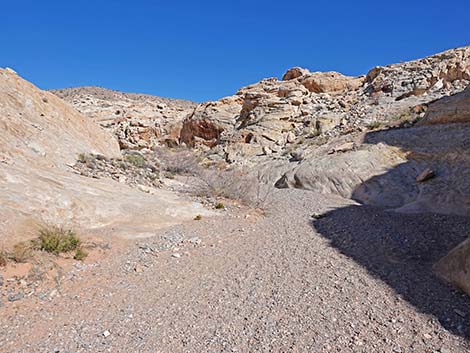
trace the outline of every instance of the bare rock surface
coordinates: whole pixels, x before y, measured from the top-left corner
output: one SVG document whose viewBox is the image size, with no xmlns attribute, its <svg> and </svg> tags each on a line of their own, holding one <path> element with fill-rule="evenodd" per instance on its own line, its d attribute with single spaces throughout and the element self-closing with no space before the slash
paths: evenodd
<svg viewBox="0 0 470 353">
<path fill-rule="evenodd" d="M 136 149 L 149 148 L 161 144 L 179 144 L 179 133 L 183 119 L 192 111 L 197 104 L 186 100 L 165 98 L 149 95 L 120 92 L 98 87 L 78 87 L 51 91 L 56 95 L 69 103 L 78 111 L 112 132 L 118 139 L 121 149 Z"/>
<path fill-rule="evenodd" d="M 99 230 L 106 234 L 114 234 L 131 237 L 144 235 L 150 230 L 192 219 L 195 214 L 208 214 L 201 206 L 181 199 L 172 193 L 164 190 L 156 190 L 153 195 L 134 189 L 110 179 L 93 179 L 77 175 L 72 168 L 80 154 L 98 154 L 108 158 L 121 158 L 118 143 L 114 137 L 51 93 L 42 91 L 9 70 L 0 70 L 0 176 L 0 218 L 2 242 L 15 241 L 21 232 L 19 227 L 24 224 L 35 224 L 39 222 L 65 223 L 81 228 Z"/>
<path fill-rule="evenodd" d="M 287 71 L 281 80 L 270 78 L 240 89 L 235 95 L 199 105 L 184 121 L 181 135 L 182 141 L 191 146 L 220 147 L 217 152 L 230 163 L 255 165 L 262 159 L 288 159 L 291 151 L 297 145 L 305 149 L 311 145 L 315 148 L 331 139 L 356 132 L 393 127 L 411 126 L 423 117 L 429 104 L 437 99 L 463 91 L 470 82 L 470 47 L 462 47 L 417 60 L 370 69 L 366 76 L 350 77 L 334 72 L 311 72 L 306 69 L 294 68 Z M 434 102 L 428 115 L 434 114 L 433 109 L 442 109 Z M 234 149 L 239 151 L 239 158 L 231 158 Z M 460 110 L 467 111 L 469 107 L 461 106 Z M 247 149 L 246 144 L 252 145 Z"/>
<path fill-rule="evenodd" d="M 419 123 L 425 125 L 455 123 L 470 123 L 470 86 L 468 86 L 466 90 L 457 94 L 440 99 L 430 104 L 429 108 L 424 118 L 424 119 Z"/>
</svg>

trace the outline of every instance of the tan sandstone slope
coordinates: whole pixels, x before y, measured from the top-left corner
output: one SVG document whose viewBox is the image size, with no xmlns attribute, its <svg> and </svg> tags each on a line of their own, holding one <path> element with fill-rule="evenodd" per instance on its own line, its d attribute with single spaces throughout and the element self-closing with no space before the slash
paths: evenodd
<svg viewBox="0 0 470 353">
<path fill-rule="evenodd" d="M 84 229 L 126 236 L 136 236 L 150 234 L 156 228 L 193 218 L 195 214 L 205 212 L 200 206 L 180 200 L 170 193 L 162 190 L 156 190 L 154 195 L 147 194 L 110 180 L 99 180 L 83 177 L 73 173 L 69 165 L 75 162 L 79 153 L 95 153 L 110 157 L 120 157 L 118 142 L 111 134 L 89 120 L 53 94 L 41 90 L 20 77 L 10 69 L 0 69 L 0 238 L 2 242 L 14 239 L 11 235 L 21 236 L 19 229 L 26 225 L 34 225 L 39 222 L 48 222 L 71 225 Z"/>
</svg>

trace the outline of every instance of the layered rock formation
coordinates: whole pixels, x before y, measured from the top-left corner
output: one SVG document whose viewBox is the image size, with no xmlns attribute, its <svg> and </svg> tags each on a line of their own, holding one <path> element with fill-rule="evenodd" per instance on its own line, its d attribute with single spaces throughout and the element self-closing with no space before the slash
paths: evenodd
<svg viewBox="0 0 470 353">
<path fill-rule="evenodd" d="M 194 214 L 207 213 L 198 205 L 180 200 L 175 195 L 163 190 L 156 190 L 154 195 L 143 193 L 124 184 L 107 179 L 92 179 L 77 175 L 72 168 L 80 154 L 97 154 L 105 158 L 121 158 L 120 150 L 116 139 L 109 133 L 75 110 L 52 93 L 42 91 L 20 77 L 10 69 L 0 69 L 0 190 L 0 241 L 4 243 L 10 240 L 14 242 L 25 235 L 24 229 L 28 227 L 34 228 L 38 222 L 48 222 L 87 229 L 89 231 L 128 236 L 137 236 L 152 233 L 154 229 L 194 218 Z"/>
<path fill-rule="evenodd" d="M 189 101 L 163 98 L 149 95 L 127 93 L 96 87 L 79 87 L 70 89 L 52 90 L 54 94 L 71 104 L 74 108 L 113 133 L 117 138 L 121 149 L 131 149 L 135 150 L 153 147 L 160 144 L 174 145 L 178 144 L 180 131 L 183 119 L 193 110 L 196 104 Z"/>
<path fill-rule="evenodd" d="M 374 68 L 364 77 L 348 77 L 335 72 L 313 73 L 301 68 L 294 68 L 287 71 L 280 82 L 277 78 L 266 79 L 241 89 L 233 96 L 199 105 L 183 124 L 181 140 L 189 145 L 221 146 L 214 151 L 230 163 L 260 162 L 260 155 L 273 155 L 270 157 L 291 158 L 290 152 L 298 145 L 304 150 L 309 145 L 321 145 L 330 138 L 378 127 L 410 126 L 425 113 L 428 103 L 445 96 L 462 91 L 470 82 L 470 47 L 465 47 L 451 50 L 422 59 L 409 62 Z"/>
</svg>

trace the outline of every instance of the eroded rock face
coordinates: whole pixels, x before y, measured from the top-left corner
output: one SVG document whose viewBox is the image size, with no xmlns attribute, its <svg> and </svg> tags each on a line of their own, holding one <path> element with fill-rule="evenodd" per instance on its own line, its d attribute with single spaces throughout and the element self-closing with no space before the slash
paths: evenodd
<svg viewBox="0 0 470 353">
<path fill-rule="evenodd" d="M 189 146 L 193 147 L 199 143 L 203 145 L 213 147 L 218 144 L 222 133 L 233 125 L 237 113 L 241 108 L 242 100 L 236 96 L 234 97 L 227 97 L 215 102 L 208 102 L 198 105 L 184 120 L 180 134 L 180 141 Z"/>
<path fill-rule="evenodd" d="M 146 148 L 152 148 L 159 145 L 178 145 L 180 132 L 183 119 L 191 113 L 196 106 L 193 102 L 175 99 L 169 99 L 148 95 L 127 93 L 96 87 L 80 87 L 71 89 L 53 90 L 52 92 L 69 103 L 79 111 L 112 132 L 117 138 L 121 149 L 127 149 L 138 150 Z"/>
<path fill-rule="evenodd" d="M 376 67 L 369 71 L 366 77 L 366 89 L 370 92 L 379 92 L 388 93 L 397 100 L 428 94 L 448 88 L 454 93 L 465 88 L 470 80 L 470 47 L 464 47 L 451 50 L 421 59 L 408 62 L 381 67 Z"/>
<path fill-rule="evenodd" d="M 430 104 L 424 119 L 419 123 L 423 125 L 441 124 L 454 123 L 466 123 L 470 122 L 470 85 L 466 90 L 449 97 L 445 97 L 437 101 Z"/>
<path fill-rule="evenodd" d="M 53 94 L 39 89 L 10 70 L 0 69 L 0 191 L 0 237 L 2 244 L 23 239 L 26 225 L 34 228 L 41 222 L 70 226 L 89 232 L 134 237 L 154 234 L 155 229 L 188 220 L 200 213 L 209 214 L 201 206 L 181 200 L 170 192 L 155 188 L 153 195 L 110 179 L 93 179 L 78 175 L 72 168 L 81 154 L 95 154 L 107 158 L 120 158 L 121 154 L 115 137 Z"/>
<path fill-rule="evenodd" d="M 0 141 L 1 158 L 8 163 L 14 164 L 20 161 L 25 162 L 33 161 L 37 163 L 53 165 L 59 168 L 64 168 L 65 163 L 75 162 L 78 154 L 90 152 L 104 155 L 110 157 L 116 157 L 120 155 L 119 148 L 116 140 L 106 131 L 89 122 L 89 120 L 53 94 L 40 90 L 10 71 L 0 69 L 0 122 L 1 126 Z"/>
<path fill-rule="evenodd" d="M 361 87 L 364 82 L 364 77 L 352 77 L 343 75 L 337 72 L 315 72 L 302 77 L 299 79 L 300 83 L 306 87 L 310 92 L 317 93 L 334 93 L 339 92 L 352 91 L 356 90 Z"/>
<path fill-rule="evenodd" d="M 423 117 L 429 103 L 445 96 L 461 92 L 470 82 L 468 74 L 470 67 L 470 46 L 448 51 L 422 59 L 409 62 L 374 68 L 364 77 L 349 77 L 336 72 L 314 73 L 298 67 L 290 69 L 285 73 L 281 81 L 275 78 L 266 79 L 241 89 L 233 96 L 201 105 L 183 122 L 182 139 L 192 146 L 210 146 L 221 145 L 221 158 L 225 158 L 232 163 L 258 164 L 261 156 L 271 159 L 288 159 L 291 151 L 297 145 L 305 150 L 309 145 L 318 146 L 332 138 L 377 128 L 410 126 Z M 229 150 L 233 157 L 235 147 L 244 143 L 252 144 L 253 148 L 243 148 L 244 159 L 227 158 Z M 223 131 L 219 135 L 214 131 Z M 255 152 L 260 150 L 268 153 Z M 208 134 L 207 129 L 213 131 Z M 245 154 L 251 150 L 252 154 Z"/>
</svg>

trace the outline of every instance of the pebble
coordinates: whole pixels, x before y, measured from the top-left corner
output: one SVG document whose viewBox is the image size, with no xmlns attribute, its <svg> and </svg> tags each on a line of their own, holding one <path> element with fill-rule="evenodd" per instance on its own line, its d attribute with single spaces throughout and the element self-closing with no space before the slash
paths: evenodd
<svg viewBox="0 0 470 353">
<path fill-rule="evenodd" d="M 180 258 L 181 256 L 181 254 L 179 253 L 174 253 L 173 252 L 172 257 L 176 258 Z"/>
<path fill-rule="evenodd" d="M 107 330 L 105 331 L 104 331 L 102 335 L 106 338 L 110 336 L 112 334 Z"/>
<path fill-rule="evenodd" d="M 201 244 L 202 241 L 201 240 L 198 236 L 194 236 L 190 238 L 189 237 L 188 242 L 192 244 L 197 245 Z"/>
<path fill-rule="evenodd" d="M 12 294 L 8 296 L 8 301 L 12 302 L 20 300 L 24 298 L 24 294 L 22 293 L 15 293 L 17 294 Z"/>
</svg>

